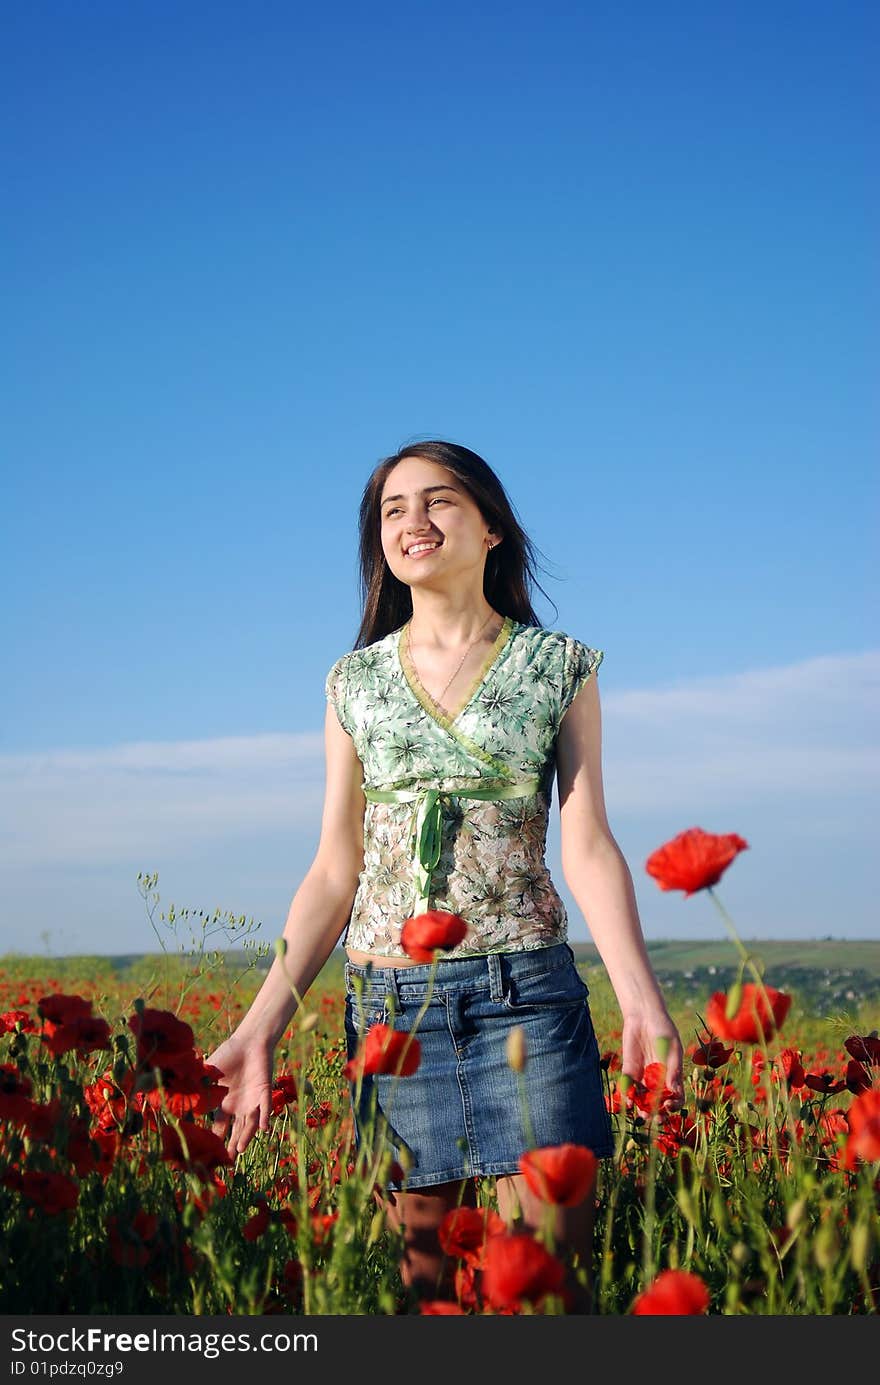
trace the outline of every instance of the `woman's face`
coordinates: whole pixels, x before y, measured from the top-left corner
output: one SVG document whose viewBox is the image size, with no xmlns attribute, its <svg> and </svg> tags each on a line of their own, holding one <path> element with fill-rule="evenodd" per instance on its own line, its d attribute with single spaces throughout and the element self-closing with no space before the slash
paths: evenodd
<svg viewBox="0 0 880 1385">
<path fill-rule="evenodd" d="M 481 591 L 485 560 L 490 544 L 498 541 L 475 502 L 455 475 L 439 464 L 421 457 L 407 457 L 397 464 L 386 477 L 381 496 L 381 538 L 384 555 L 393 574 L 406 585 L 447 589 L 463 581 L 478 579 Z"/>
</svg>

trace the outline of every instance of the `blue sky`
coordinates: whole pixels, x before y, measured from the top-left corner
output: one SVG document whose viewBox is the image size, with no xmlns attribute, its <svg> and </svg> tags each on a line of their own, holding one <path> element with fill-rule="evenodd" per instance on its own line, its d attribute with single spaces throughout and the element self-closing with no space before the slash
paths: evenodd
<svg viewBox="0 0 880 1385">
<path fill-rule="evenodd" d="M 5 674 L 0 712 L 0 950 L 109 953 L 156 948 L 136 874 L 156 870 L 161 904 L 252 916 L 271 942 L 317 846 L 323 779 L 324 675 L 357 631 L 357 502 L 373 465 L 404 442 L 441 436 L 476 449 L 495 468 L 543 558 L 540 619 L 600 649 L 606 798 L 611 826 L 631 868 L 647 937 L 724 936 L 710 898 L 662 894 L 643 869 L 649 851 L 691 825 L 749 840 L 718 890 L 744 937 L 880 937 L 871 860 L 878 804 L 877 464 L 877 7 L 869 3 L 424 5 L 166 3 L 13 6 L 4 16 L 2 181 L 8 208 L 0 275 L 5 330 L 0 374 Z M 555 809 L 547 857 L 578 940 L 588 935 L 560 874 Z"/>
</svg>

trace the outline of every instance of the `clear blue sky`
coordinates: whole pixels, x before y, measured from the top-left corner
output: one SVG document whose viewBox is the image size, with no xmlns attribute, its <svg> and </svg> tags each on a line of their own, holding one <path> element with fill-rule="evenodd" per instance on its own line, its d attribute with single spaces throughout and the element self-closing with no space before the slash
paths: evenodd
<svg viewBox="0 0 880 1385">
<path fill-rule="evenodd" d="M 357 631 L 356 525 L 359 497 L 373 464 L 408 440 L 438 436 L 467 444 L 493 465 L 545 560 L 540 619 L 606 651 L 601 678 L 608 816 L 632 871 L 647 936 L 722 936 L 710 899 L 662 894 L 643 871 L 648 852 L 687 826 L 740 833 L 750 842 L 719 890 L 744 936 L 880 936 L 873 871 L 878 803 L 877 483 L 879 10 L 873 3 L 445 5 L 97 2 L 7 6 L 3 22 L 2 391 L 4 652 L 0 738 L 0 950 L 117 952 L 155 947 L 135 875 L 157 870 L 162 903 L 253 915 L 273 940 L 318 841 L 325 673 Z M 559 872 L 554 823 L 547 854 L 577 939 L 588 936 Z"/>
</svg>

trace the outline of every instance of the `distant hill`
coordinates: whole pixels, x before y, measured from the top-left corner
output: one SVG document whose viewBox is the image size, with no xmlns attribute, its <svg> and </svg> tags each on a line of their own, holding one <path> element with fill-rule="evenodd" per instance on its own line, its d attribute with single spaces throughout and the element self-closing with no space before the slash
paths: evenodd
<svg viewBox="0 0 880 1385">
<path fill-rule="evenodd" d="M 753 960 L 762 967 L 767 984 L 792 991 L 818 1015 L 867 1003 L 880 1002 L 880 940 L 842 940 L 829 938 L 814 940 L 742 940 Z M 730 940 L 697 941 L 661 940 L 646 944 L 656 976 L 672 1001 L 686 1002 L 729 987 L 739 974 L 739 956 Z M 595 945 L 583 943 L 571 945 L 579 964 L 587 968 L 601 964 Z"/>
</svg>

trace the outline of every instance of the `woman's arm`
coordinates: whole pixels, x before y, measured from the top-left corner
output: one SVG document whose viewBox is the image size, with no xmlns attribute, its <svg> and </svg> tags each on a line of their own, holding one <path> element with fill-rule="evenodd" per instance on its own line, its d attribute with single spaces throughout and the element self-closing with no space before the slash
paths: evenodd
<svg viewBox="0 0 880 1385">
<path fill-rule="evenodd" d="M 679 1101 L 682 1097 L 682 1047 L 649 959 L 641 927 L 631 873 L 609 827 L 605 809 L 601 759 L 601 713 L 597 681 L 594 675 L 581 688 L 563 717 L 557 740 L 557 773 L 561 829 L 561 857 L 564 877 L 581 911 L 607 971 L 623 1017 L 622 1069 L 639 1080 L 647 1063 L 660 1060 L 656 1039 L 669 1040 L 666 1083 Z"/>
<path fill-rule="evenodd" d="M 232 1123 L 228 1149 L 231 1156 L 244 1150 L 257 1129 L 267 1130 L 271 1107 L 272 1053 L 296 1009 L 294 990 L 302 998 L 325 964 L 349 918 L 363 860 L 363 827 L 365 804 L 362 788 L 362 768 L 350 736 L 343 730 L 332 707 L 328 704 L 325 723 L 326 786 L 320 838 L 315 857 L 292 901 L 282 935 L 287 946 L 284 957 L 276 956 L 262 985 L 233 1034 L 206 1060 L 219 1068 L 228 1089 L 211 1128 L 224 1139 Z"/>
<path fill-rule="evenodd" d="M 277 956 L 239 1028 L 277 1043 L 297 1007 L 289 982 L 303 996 L 327 960 L 348 920 L 363 863 L 363 830 L 365 801 L 362 790 L 362 768 L 350 736 L 343 730 L 332 707 L 328 703 L 325 724 L 326 786 L 320 837 L 316 855 L 293 900 L 282 935 L 287 946 L 284 959 Z"/>
</svg>

